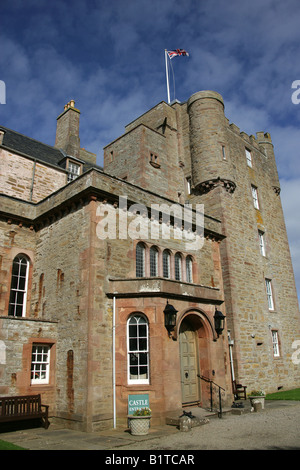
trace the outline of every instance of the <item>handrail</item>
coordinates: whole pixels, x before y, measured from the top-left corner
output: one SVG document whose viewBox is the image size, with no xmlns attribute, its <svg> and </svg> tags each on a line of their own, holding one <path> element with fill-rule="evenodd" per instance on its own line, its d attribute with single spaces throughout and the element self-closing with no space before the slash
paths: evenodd
<svg viewBox="0 0 300 470">
<path fill-rule="evenodd" d="M 211 379 L 202 375 L 198 374 L 196 375 L 201 379 L 206 381 L 209 382 L 210 386 L 210 395 L 211 411 L 213 411 L 213 400 L 212 393 L 213 393 L 212 389 L 212 385 L 215 385 L 217 388 L 218 386 L 219 405 L 218 417 L 221 418 L 222 418 L 222 408 L 221 389 L 224 391 L 226 390 L 218 384 L 217 384 Z"/>
</svg>

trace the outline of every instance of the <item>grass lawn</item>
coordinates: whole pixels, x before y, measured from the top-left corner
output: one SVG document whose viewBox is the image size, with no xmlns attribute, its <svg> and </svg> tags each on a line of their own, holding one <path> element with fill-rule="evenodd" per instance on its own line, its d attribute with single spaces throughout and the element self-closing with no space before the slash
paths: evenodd
<svg viewBox="0 0 300 470">
<path fill-rule="evenodd" d="M 266 397 L 267 400 L 300 400 L 300 388 L 296 388 L 298 389 L 294 389 L 286 391 L 282 391 L 270 394 L 267 394 Z"/>
<path fill-rule="evenodd" d="M 5 441 L 1 440 L 0 441 L 0 450 L 26 450 L 26 449 L 21 447 Z"/>
</svg>

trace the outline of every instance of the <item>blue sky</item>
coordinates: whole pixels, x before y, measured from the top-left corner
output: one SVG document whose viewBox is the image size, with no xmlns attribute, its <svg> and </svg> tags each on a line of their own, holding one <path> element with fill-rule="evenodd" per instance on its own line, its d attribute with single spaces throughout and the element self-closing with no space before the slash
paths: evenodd
<svg viewBox="0 0 300 470">
<path fill-rule="evenodd" d="M 0 124 L 52 145 L 55 141 L 56 119 L 69 99 L 74 99 L 81 112 L 81 146 L 95 152 L 101 166 L 104 146 L 123 133 L 125 125 L 162 100 L 167 100 L 164 55 L 164 49 L 185 48 L 190 54 L 189 58 L 176 58 L 172 60 L 175 77 L 175 96 L 180 101 L 185 101 L 195 92 L 207 89 L 218 91 L 224 98 L 226 117 L 249 135 L 263 130 L 270 132 L 273 141 L 282 189 L 281 193 L 299 296 L 300 292 L 300 225 L 298 204 L 300 199 L 300 163 L 299 154 L 300 132 L 300 104 L 292 103 L 292 83 L 300 78 L 299 46 L 300 42 L 300 0 L 185 0 L 181 2 L 170 0 L 50 0 L 2 0 L 0 7 L 0 79 L 6 84 L 6 105 L 0 104 Z M 171 83 L 171 99 L 174 97 Z"/>
</svg>

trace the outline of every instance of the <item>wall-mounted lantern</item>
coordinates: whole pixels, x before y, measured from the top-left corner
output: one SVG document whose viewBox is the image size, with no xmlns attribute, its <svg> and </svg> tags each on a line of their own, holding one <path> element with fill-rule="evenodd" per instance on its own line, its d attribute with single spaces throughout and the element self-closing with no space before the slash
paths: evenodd
<svg viewBox="0 0 300 470">
<path fill-rule="evenodd" d="M 164 310 L 165 322 L 165 326 L 168 332 L 169 336 L 170 338 L 171 336 L 171 332 L 175 329 L 177 316 L 178 311 L 174 308 L 174 306 L 169 304 L 167 300 L 167 304 Z"/>
<path fill-rule="evenodd" d="M 225 324 L 225 318 L 226 318 L 221 311 L 217 310 L 217 308 L 215 308 L 214 321 L 215 326 L 215 330 L 219 338 L 219 335 L 223 332 Z"/>
</svg>

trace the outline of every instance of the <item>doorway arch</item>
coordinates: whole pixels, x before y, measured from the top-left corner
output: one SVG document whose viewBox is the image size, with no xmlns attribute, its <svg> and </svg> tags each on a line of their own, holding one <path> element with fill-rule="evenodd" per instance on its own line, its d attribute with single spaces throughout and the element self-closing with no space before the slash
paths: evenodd
<svg viewBox="0 0 300 470">
<path fill-rule="evenodd" d="M 183 317 L 178 329 L 179 342 L 180 368 L 182 400 L 182 405 L 202 403 L 200 376 L 209 374 L 210 368 L 210 360 L 209 345 L 211 341 L 210 328 L 205 321 L 205 317 L 199 312 L 187 312 Z"/>
</svg>

